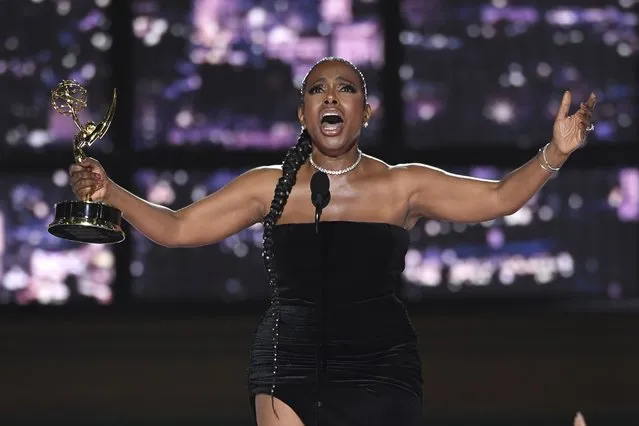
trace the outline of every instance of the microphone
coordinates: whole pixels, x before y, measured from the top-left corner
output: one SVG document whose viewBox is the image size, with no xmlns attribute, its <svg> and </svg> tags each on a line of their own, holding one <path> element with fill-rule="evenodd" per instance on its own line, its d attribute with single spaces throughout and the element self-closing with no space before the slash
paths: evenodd
<svg viewBox="0 0 639 426">
<path fill-rule="evenodd" d="M 311 189 L 311 200 L 316 209 L 315 218 L 316 228 L 316 232 L 318 232 L 319 223 L 322 211 L 330 202 L 330 184 L 329 179 L 326 173 L 318 171 L 319 172 L 314 173 L 311 179 L 310 185 Z"/>
</svg>

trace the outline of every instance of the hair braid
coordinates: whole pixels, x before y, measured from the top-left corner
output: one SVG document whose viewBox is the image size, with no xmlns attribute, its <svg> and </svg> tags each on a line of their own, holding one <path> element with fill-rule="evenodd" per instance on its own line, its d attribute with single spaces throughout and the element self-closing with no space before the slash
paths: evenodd
<svg viewBox="0 0 639 426">
<path fill-rule="evenodd" d="M 312 150 L 311 137 L 305 128 L 300 134 L 296 145 L 289 149 L 282 164 L 282 175 L 279 179 L 274 192 L 274 197 L 271 203 L 270 209 L 263 221 L 263 258 L 272 295 L 271 302 L 271 312 L 274 320 L 273 329 L 273 370 L 271 390 L 271 398 L 274 394 L 277 365 L 277 358 L 279 327 L 279 307 L 277 276 L 274 266 L 273 239 L 273 229 L 282 214 L 290 193 L 296 182 L 297 172 L 310 155 Z M 274 402 L 272 397 L 273 410 L 275 411 Z"/>
<path fill-rule="evenodd" d="M 312 149 L 310 136 L 307 130 L 304 129 L 300 134 L 296 145 L 289 149 L 282 164 L 282 175 L 279 179 L 274 192 L 274 197 L 271 203 L 270 209 L 263 221 L 263 257 L 267 271 L 269 283 L 272 287 L 276 284 L 276 278 L 273 266 L 272 235 L 273 228 L 281 216 L 289 195 L 296 182 L 296 176 L 298 171 L 302 165 L 308 158 Z"/>
</svg>

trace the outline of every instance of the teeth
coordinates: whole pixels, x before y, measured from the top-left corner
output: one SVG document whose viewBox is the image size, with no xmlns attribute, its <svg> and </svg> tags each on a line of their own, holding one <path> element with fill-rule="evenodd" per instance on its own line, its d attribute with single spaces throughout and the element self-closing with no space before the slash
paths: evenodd
<svg viewBox="0 0 639 426">
<path fill-rule="evenodd" d="M 326 112 L 322 114 L 321 121 L 322 123 L 337 124 L 343 122 L 342 118 L 338 113 L 334 112 Z"/>
</svg>

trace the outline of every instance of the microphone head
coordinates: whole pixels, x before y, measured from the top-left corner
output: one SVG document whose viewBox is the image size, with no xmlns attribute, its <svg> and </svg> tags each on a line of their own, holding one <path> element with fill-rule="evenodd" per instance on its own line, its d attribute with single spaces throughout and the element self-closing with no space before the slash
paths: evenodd
<svg viewBox="0 0 639 426">
<path fill-rule="evenodd" d="M 328 177 L 326 173 L 319 171 L 314 173 L 312 177 L 310 182 L 312 203 L 316 208 L 321 209 L 325 208 L 328 204 L 330 200 L 330 182 Z"/>
<path fill-rule="evenodd" d="M 326 173 L 320 171 L 316 171 L 312 176 L 310 184 L 311 188 L 311 192 L 316 193 L 320 193 L 324 194 L 329 192 L 330 182 L 328 177 Z"/>
</svg>

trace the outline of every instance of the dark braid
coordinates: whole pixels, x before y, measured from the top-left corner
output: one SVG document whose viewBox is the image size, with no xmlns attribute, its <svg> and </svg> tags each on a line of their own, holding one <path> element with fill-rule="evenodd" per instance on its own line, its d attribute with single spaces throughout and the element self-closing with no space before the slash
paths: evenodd
<svg viewBox="0 0 639 426">
<path fill-rule="evenodd" d="M 274 195 L 269 212 L 265 217 L 263 223 L 263 258 L 267 271 L 270 286 L 276 291 L 277 284 L 276 275 L 273 265 L 273 253 L 272 249 L 273 245 L 272 234 L 274 226 L 280 218 L 282 214 L 290 193 L 296 182 L 296 178 L 297 172 L 310 155 L 312 148 L 310 136 L 305 128 L 301 132 L 296 145 L 289 149 L 282 164 L 282 175 L 279 179 L 274 191 Z"/>
<path fill-rule="evenodd" d="M 275 411 L 273 398 L 277 368 L 277 357 L 279 326 L 279 306 L 278 281 L 273 260 L 274 256 L 273 249 L 273 228 L 281 216 L 291 191 L 296 181 L 297 172 L 311 154 L 312 148 L 311 139 L 307 129 L 302 129 L 296 145 L 288 150 L 282 165 L 282 174 L 275 188 L 274 195 L 270 209 L 263 222 L 263 258 L 272 295 L 271 304 L 271 312 L 274 320 L 273 329 L 273 347 L 274 353 L 271 392 L 273 407 Z"/>
</svg>

